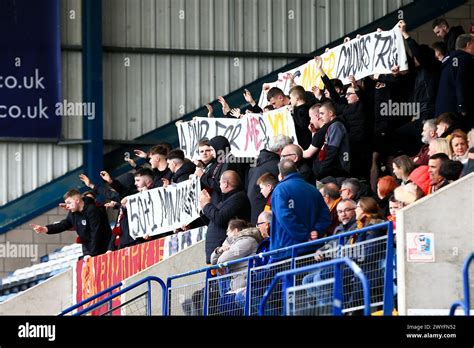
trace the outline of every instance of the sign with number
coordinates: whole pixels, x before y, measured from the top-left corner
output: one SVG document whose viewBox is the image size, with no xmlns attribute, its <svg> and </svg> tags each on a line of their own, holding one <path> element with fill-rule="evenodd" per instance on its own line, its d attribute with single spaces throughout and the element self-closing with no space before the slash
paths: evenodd
<svg viewBox="0 0 474 348">
<path fill-rule="evenodd" d="M 199 217 L 200 206 L 199 205 L 200 179 L 193 175 L 190 179 L 184 182 L 169 186 L 166 188 L 162 187 L 135 194 L 127 197 L 127 212 L 130 235 L 134 239 L 147 235 L 150 236 L 157 235 L 177 229 L 191 222 Z"/>
</svg>

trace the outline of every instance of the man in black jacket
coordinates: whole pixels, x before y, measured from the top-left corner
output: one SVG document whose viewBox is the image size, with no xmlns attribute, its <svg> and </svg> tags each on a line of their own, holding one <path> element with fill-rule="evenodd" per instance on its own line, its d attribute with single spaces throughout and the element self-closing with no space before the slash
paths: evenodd
<svg viewBox="0 0 474 348">
<path fill-rule="evenodd" d="M 209 220 L 207 232 L 205 248 L 206 254 L 206 262 L 210 265 L 210 257 L 213 251 L 223 243 L 226 238 L 226 233 L 229 221 L 234 218 L 238 218 L 248 221 L 250 216 L 250 203 L 246 194 L 243 190 L 241 180 L 236 171 L 225 171 L 220 178 L 220 190 L 222 193 L 222 201 L 216 205 L 211 202 L 211 197 L 206 190 L 201 190 L 200 203 L 202 214 Z"/>
<path fill-rule="evenodd" d="M 472 96 L 474 95 L 473 80 L 474 82 L 474 63 L 473 59 L 474 53 L 474 35 L 470 34 L 465 34 L 459 36 L 456 42 L 456 51 L 452 52 L 449 58 L 442 65 L 442 69 L 436 105 L 435 115 L 438 116 L 446 112 L 452 112 L 457 113 L 458 119 L 462 124 L 463 130 L 467 131 L 474 126 L 474 105 Z"/>
<path fill-rule="evenodd" d="M 305 91 L 303 87 L 299 86 L 295 86 L 290 89 L 290 103 L 293 108 L 292 113 L 293 121 L 294 119 L 296 138 L 297 136 L 298 143 L 303 149 L 307 149 L 311 143 L 311 133 L 308 127 L 310 122 L 309 111 L 311 105 L 307 104 L 305 100 Z"/>
<path fill-rule="evenodd" d="M 462 26 L 458 26 L 450 27 L 446 19 L 442 18 L 438 18 L 433 21 L 432 26 L 433 31 L 437 37 L 442 39 L 446 45 L 446 50 L 448 55 L 450 52 L 455 50 L 455 46 L 456 40 L 459 36 L 465 33 Z"/>
<path fill-rule="evenodd" d="M 251 217 L 250 221 L 252 224 L 256 224 L 259 215 L 264 209 L 267 199 L 261 194 L 259 186 L 257 183 L 258 179 L 265 173 L 271 173 L 276 177 L 278 177 L 278 164 L 280 160 L 280 155 L 282 150 L 286 145 L 291 144 L 291 139 L 287 136 L 281 134 L 270 139 L 269 149 L 264 149 L 260 151 L 255 167 L 249 170 L 247 191 L 247 195 L 250 201 L 251 207 Z"/>
<path fill-rule="evenodd" d="M 106 214 L 91 201 L 83 200 L 79 191 L 72 189 L 67 192 L 64 196 L 66 207 L 69 212 L 65 219 L 57 223 L 44 226 L 33 224 L 29 225 L 38 233 L 55 234 L 74 228 L 79 236 L 82 244 L 83 254 L 85 259 L 105 253 L 107 250 L 108 243 L 111 237 L 111 231 Z"/>
<path fill-rule="evenodd" d="M 194 163 L 186 159 L 183 151 L 179 149 L 176 149 L 169 152 L 167 159 L 169 169 L 173 172 L 172 183 L 178 183 L 183 182 L 189 179 L 189 176 L 195 172 L 196 166 Z"/>
</svg>

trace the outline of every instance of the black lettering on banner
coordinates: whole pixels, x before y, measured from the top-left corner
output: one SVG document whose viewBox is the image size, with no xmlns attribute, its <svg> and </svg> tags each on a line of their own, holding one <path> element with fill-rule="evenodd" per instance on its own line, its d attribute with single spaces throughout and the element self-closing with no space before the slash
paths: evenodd
<svg viewBox="0 0 474 348">
<path fill-rule="evenodd" d="M 134 228 L 133 229 L 131 224 L 129 227 L 130 231 L 134 237 L 137 237 L 139 233 L 139 221 L 138 210 L 135 206 L 137 199 L 135 198 L 131 198 L 128 200 L 129 206 L 129 210 L 131 210 L 127 213 L 130 214 L 130 218 L 132 223 L 136 220 Z"/>
<path fill-rule="evenodd" d="M 375 34 L 376 44 L 375 42 L 374 56 L 376 56 L 374 67 L 375 68 L 380 64 L 386 69 L 390 69 L 397 64 L 398 57 L 396 43 L 396 35 L 383 37 L 382 34 Z M 378 52 L 377 50 L 378 45 L 381 40 L 383 46 L 382 46 Z"/>
<path fill-rule="evenodd" d="M 183 185 L 175 186 L 171 186 L 167 188 L 159 188 L 138 194 L 134 197 L 129 199 L 128 205 L 129 211 L 130 235 L 135 239 L 146 234 L 153 235 L 171 230 L 189 222 L 190 218 L 197 215 L 199 203 L 198 195 L 199 185 L 199 178 L 195 177 Z"/>
<path fill-rule="evenodd" d="M 242 129 L 242 127 L 241 122 L 238 122 L 236 126 L 232 125 L 227 126 L 223 124 L 218 121 L 216 121 L 216 131 L 215 136 L 221 135 L 228 139 L 230 144 L 231 148 L 236 148 L 234 149 L 240 150 L 239 146 L 235 141 L 239 136 Z M 222 135 L 220 131 L 222 129 Z"/>
<path fill-rule="evenodd" d="M 139 224 L 140 230 L 144 236 L 145 233 L 146 235 L 147 233 L 147 221 L 148 210 L 144 205 L 144 203 L 141 196 L 138 196 L 137 200 L 138 202 L 139 214 L 140 212 L 139 219 Z"/>
<path fill-rule="evenodd" d="M 148 201 L 151 207 L 151 214 L 152 224 L 150 230 L 151 228 L 152 235 L 157 228 L 157 226 L 155 220 L 155 215 L 156 215 L 154 203 L 150 191 L 147 192 L 148 196 Z"/>
<path fill-rule="evenodd" d="M 370 41 L 370 35 L 362 38 L 349 42 L 349 44 L 341 47 L 340 55 L 338 60 L 336 74 L 336 78 L 346 78 L 349 76 L 354 75 L 354 77 L 357 73 L 369 68 L 370 64 L 370 57 L 367 46 Z"/>
<path fill-rule="evenodd" d="M 184 153 L 188 153 L 187 138 L 187 137 L 184 132 L 184 127 L 185 127 L 183 123 L 182 123 L 178 125 L 179 130 L 178 134 L 179 138 L 179 142 L 180 146 Z M 189 128 L 188 129 L 189 131 Z"/>
<path fill-rule="evenodd" d="M 165 211 L 164 207 L 166 207 L 165 196 L 165 191 L 163 190 L 158 190 L 158 193 L 160 202 L 161 212 L 160 217 L 161 215 L 161 221 L 159 221 L 159 226 L 163 226 L 164 221 L 165 217 Z"/>
</svg>

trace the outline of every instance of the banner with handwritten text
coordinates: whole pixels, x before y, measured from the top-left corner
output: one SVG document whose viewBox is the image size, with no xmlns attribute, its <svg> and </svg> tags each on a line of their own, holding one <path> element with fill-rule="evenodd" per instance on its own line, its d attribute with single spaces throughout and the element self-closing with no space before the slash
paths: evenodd
<svg viewBox="0 0 474 348">
<path fill-rule="evenodd" d="M 221 135 L 226 137 L 230 142 L 232 154 L 236 157 L 257 157 L 260 151 L 268 148 L 270 139 L 274 136 L 282 134 L 289 136 L 297 143 L 294 123 L 290 111 L 286 106 L 282 108 L 261 114 L 247 114 L 240 119 L 228 118 L 207 118 L 197 117 L 188 122 L 180 122 L 176 123 L 179 139 L 180 147 L 188 158 L 198 158 L 198 143 L 203 138 L 211 139 L 216 136 Z"/>
<path fill-rule="evenodd" d="M 151 236 L 160 234 L 177 229 L 193 221 L 198 218 L 200 209 L 198 196 L 200 191 L 200 182 L 199 178 L 192 176 L 189 180 L 176 184 L 171 185 L 166 188 L 162 187 L 135 194 L 127 197 L 127 212 L 129 226 L 130 236 L 135 239 L 146 235 Z"/>
<path fill-rule="evenodd" d="M 340 79 L 345 85 L 349 83 L 349 76 L 353 75 L 358 80 L 374 74 L 390 74 L 392 67 L 398 65 L 401 71 L 408 69 L 408 64 L 404 41 L 399 28 L 396 25 L 392 30 L 386 31 L 374 32 L 360 37 L 335 47 L 324 53 L 321 57 L 323 61 L 322 67 L 327 76 L 331 79 L 334 78 Z M 316 68 L 314 58 L 306 63 L 294 69 L 279 74 L 277 81 L 267 84 L 262 92 L 259 100 L 259 104 L 262 108 L 268 104 L 267 99 L 267 90 L 273 87 L 278 87 L 288 94 L 290 87 L 290 82 L 287 77 L 287 73 L 291 73 L 294 77 L 295 83 L 310 91 L 314 85 L 323 90 L 324 86 L 320 75 Z"/>
</svg>

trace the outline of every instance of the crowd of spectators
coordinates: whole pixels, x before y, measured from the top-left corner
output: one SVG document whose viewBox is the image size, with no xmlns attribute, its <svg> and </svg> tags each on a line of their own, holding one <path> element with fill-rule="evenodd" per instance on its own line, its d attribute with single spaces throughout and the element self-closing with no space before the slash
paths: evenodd
<svg viewBox="0 0 474 348">
<path fill-rule="evenodd" d="M 465 33 L 458 27 L 450 28 L 445 19 L 437 19 L 433 24 L 433 31 L 442 41 L 430 46 L 418 43 L 406 32 L 406 22 L 400 21 L 398 25 L 409 50 L 409 69 L 402 72 L 396 65 L 390 74 L 376 74 L 357 81 L 351 76 L 349 86 L 326 75 L 320 56 L 315 58 L 316 66 L 324 84 L 324 91 L 316 87 L 306 92 L 301 86 L 293 85 L 288 96 L 276 87 L 268 89 L 268 106 L 260 108 L 247 89 L 244 94 L 247 108 L 231 108 L 223 97 L 218 98 L 226 117 L 242 117 L 246 114 L 287 107 L 291 110 L 295 126 L 297 145 L 290 137 L 279 135 L 269 140 L 269 146 L 260 152 L 254 166 L 235 160 L 229 140 L 222 136 L 200 140 L 198 147 L 199 159 L 186 159 L 183 151 L 164 143 L 154 146 L 147 152 L 135 150 L 136 157 L 148 160 L 149 164 L 139 165 L 132 159 L 126 159 L 135 170 L 118 180 L 101 171 L 102 183 L 93 183 L 83 174 L 81 179 L 94 195 L 105 197 L 107 202 L 104 206 L 72 189 L 65 196 L 66 220 L 46 226 L 32 225 L 36 232 L 53 234 L 75 227 L 83 246 L 85 255 L 93 256 L 148 240 L 157 236 L 147 236 L 134 240 L 129 236 L 126 205 L 127 196 L 150 189 L 179 183 L 194 175 L 200 178 L 202 190 L 199 194 L 201 215 L 199 219 L 170 233 L 185 232 L 197 226 L 207 225 L 205 256 L 207 264 L 215 264 L 266 251 L 270 251 L 323 237 L 355 230 L 385 221 L 392 221 L 396 228 L 396 211 L 442 188 L 474 171 L 474 92 L 474 35 Z M 385 115 L 379 111 L 387 103 L 415 103 L 417 112 L 409 116 Z M 118 213 L 112 232 L 107 221 L 106 209 L 116 209 Z M 287 252 L 259 260 L 260 264 L 279 261 L 291 255 Z M 241 277 L 232 279 L 228 287 L 233 293 L 245 283 Z M 386 231 L 364 234 L 367 239 L 383 235 Z M 239 270 L 246 265 L 238 264 L 233 267 Z M 314 248 L 301 253 L 313 253 Z M 210 117 L 213 110 L 208 106 Z"/>
</svg>

